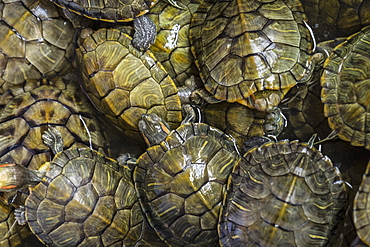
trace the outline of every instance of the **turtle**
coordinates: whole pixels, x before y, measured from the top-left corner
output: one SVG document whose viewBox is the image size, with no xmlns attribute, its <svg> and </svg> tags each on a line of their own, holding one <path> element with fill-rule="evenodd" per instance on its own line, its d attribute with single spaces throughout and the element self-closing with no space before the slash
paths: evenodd
<svg viewBox="0 0 370 247">
<path fill-rule="evenodd" d="M 102 246 L 125 245 L 132 246 L 140 239 L 143 222 L 143 217 L 134 188 L 131 175 L 131 169 L 89 148 L 71 148 L 63 150 L 63 138 L 60 132 L 55 127 L 49 127 L 42 136 L 44 141 L 50 148 L 55 155 L 51 161 L 45 163 L 36 171 L 15 163 L 2 164 L 0 168 L 1 179 L 0 184 L 0 190 L 4 191 L 31 188 L 24 205 L 15 210 L 15 217 L 20 225 L 28 224 L 33 233 L 45 244 L 49 246 Z"/>
<path fill-rule="evenodd" d="M 0 90 L 0 163 L 16 163 L 37 170 L 41 164 L 50 160 L 52 155 L 49 148 L 44 144 L 41 137 L 43 132 L 50 126 L 57 128 L 64 136 L 64 148 L 77 147 L 89 147 L 106 154 L 110 154 L 110 149 L 106 140 L 106 136 L 97 117 L 95 110 L 79 89 L 78 82 L 56 77 L 52 79 L 28 80 L 17 86 L 7 83 L 1 84 Z M 12 203 L 16 198 L 13 193 L 6 193 L 0 192 L 0 198 L 7 203 Z"/>
<path fill-rule="evenodd" d="M 220 246 L 325 246 L 331 237 L 333 228 L 340 218 L 345 209 L 346 201 L 346 186 L 338 169 L 331 163 L 330 159 L 312 146 L 314 137 L 308 143 L 285 140 L 275 142 L 271 141 L 250 149 L 237 161 L 229 178 L 220 215 L 219 230 Z"/>
<path fill-rule="evenodd" d="M 242 149 L 246 141 L 252 137 L 260 137 L 268 135 L 278 136 L 285 126 L 286 122 L 285 116 L 281 112 L 280 108 L 276 108 L 271 112 L 263 112 L 249 108 L 236 102 L 232 103 L 228 102 L 221 102 L 219 103 L 203 105 L 200 110 L 201 112 L 201 118 L 203 122 L 215 127 L 228 134 L 234 137 L 240 150 Z"/>
<path fill-rule="evenodd" d="M 171 127 L 177 127 L 180 123 L 182 119 L 180 98 L 177 94 L 177 88 L 173 81 L 161 64 L 155 58 L 153 54 L 149 51 L 141 52 L 135 49 L 131 44 L 131 37 L 117 29 L 109 29 L 103 28 L 94 32 L 81 41 L 81 45 L 77 50 L 79 64 L 83 78 L 82 83 L 84 90 L 97 109 L 101 111 L 109 122 L 123 130 L 126 135 L 135 139 L 141 139 L 137 126 L 142 114 L 155 112 L 159 116 L 169 123 Z"/>
<path fill-rule="evenodd" d="M 370 228 L 369 219 L 369 192 L 370 194 L 369 185 L 370 163 L 369 159 L 366 170 L 362 177 L 362 180 L 355 197 L 353 205 L 353 219 L 355 227 L 357 231 L 357 234 L 362 241 L 368 245 L 370 245 L 369 226 Z"/>
<path fill-rule="evenodd" d="M 111 1 L 101 2 L 94 0 L 95 1 L 86 2 L 75 0 L 52 0 L 56 5 L 77 14 L 94 20 L 116 23 L 129 22 L 133 21 L 135 32 L 132 41 L 134 47 L 139 50 L 143 51 L 147 50 L 152 43 L 154 43 L 156 36 L 156 25 L 145 15 L 149 10 L 152 7 L 156 4 L 157 0 L 133 0 L 124 2 L 122 1 Z"/>
<path fill-rule="evenodd" d="M 188 105 L 183 105 L 187 115 L 181 126 L 171 132 L 167 123 L 155 114 L 144 114 L 138 125 L 150 147 L 137 159 L 133 177 L 140 204 L 150 224 L 162 239 L 170 246 L 215 246 L 217 242 L 217 222 L 227 178 L 235 162 L 239 156 L 239 152 L 232 137 L 209 125 L 202 123 L 191 123 L 194 116 L 194 110 Z"/>
<path fill-rule="evenodd" d="M 199 5 L 196 1 L 184 0 L 180 2 L 182 3 L 182 8 L 177 7 L 164 1 L 160 1 L 151 9 L 147 15 L 156 25 L 157 29 L 157 34 L 155 42 L 151 45 L 149 49 L 163 66 L 174 81 L 177 86 L 183 86 L 185 82 L 190 76 L 199 74 L 198 70 L 195 64 L 194 57 L 191 51 L 189 36 L 189 28 L 192 14 L 195 12 Z"/>
<path fill-rule="evenodd" d="M 323 67 L 323 72 L 320 80 L 322 88 L 321 93 L 321 99 L 324 105 L 324 115 L 328 118 L 328 122 L 331 129 L 336 132 L 341 140 L 348 141 L 354 146 L 362 146 L 370 150 L 370 130 L 369 126 L 370 108 L 370 90 L 370 75 L 368 68 L 370 61 L 369 43 L 370 39 L 370 25 L 360 31 L 350 36 L 342 43 L 337 46 L 325 61 Z"/>
<path fill-rule="evenodd" d="M 201 4 L 193 16 L 189 32 L 192 50 L 206 90 L 218 100 L 232 102 L 238 102 L 249 107 L 262 111 L 271 111 L 277 106 L 289 89 L 298 83 L 309 81 L 316 63 L 322 59 L 322 54 L 314 53 L 315 45 L 311 30 L 306 21 L 306 17 L 303 11 L 302 6 L 298 0 L 276 0 L 272 1 L 246 0 L 227 0 L 225 1 L 206 1 Z"/>
<path fill-rule="evenodd" d="M 3 37 L 0 41 L 0 80 L 15 84 L 19 84 L 29 79 L 41 79 L 42 77 L 51 78 L 59 76 L 69 80 L 76 76 L 76 71 L 73 65 L 76 44 L 74 37 L 78 31 L 71 24 L 62 14 L 58 12 L 58 8 L 48 0 L 42 0 L 28 1 L 24 0 L 10 1 L 2 1 L 0 3 L 0 36 Z"/>
</svg>

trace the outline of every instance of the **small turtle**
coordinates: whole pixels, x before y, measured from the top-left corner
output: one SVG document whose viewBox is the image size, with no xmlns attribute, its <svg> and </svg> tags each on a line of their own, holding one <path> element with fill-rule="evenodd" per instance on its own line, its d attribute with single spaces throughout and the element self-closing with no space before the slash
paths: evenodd
<svg viewBox="0 0 370 247">
<path fill-rule="evenodd" d="M 106 117 L 113 124 L 124 130 L 127 135 L 136 139 L 140 138 L 139 130 L 137 126 L 142 114 L 155 113 L 169 123 L 171 127 L 177 127 L 180 123 L 182 119 L 180 98 L 177 94 L 177 88 L 173 81 L 165 70 L 150 51 L 140 52 L 131 45 L 131 37 L 124 33 L 116 29 L 107 29 L 103 28 L 86 37 L 77 51 L 82 72 L 83 79 L 82 83 L 86 93 L 93 103 Z"/>
<path fill-rule="evenodd" d="M 324 104 L 324 113 L 328 120 L 330 128 L 334 130 L 342 140 L 348 141 L 354 146 L 363 146 L 367 149 L 370 149 L 370 81 L 370 73 L 369 69 L 370 63 L 370 25 L 347 38 L 344 42 L 338 45 L 324 63 L 324 70 L 321 77 L 321 84 L 322 88 L 321 95 L 321 99 Z"/>
<path fill-rule="evenodd" d="M 190 106 L 183 106 L 189 113 L 184 123 L 175 130 L 170 131 L 168 124 L 155 114 L 144 114 L 138 125 L 150 147 L 138 159 L 134 174 L 135 187 L 137 191 L 142 208 L 150 224 L 164 241 L 171 246 L 215 246 L 217 242 L 217 223 L 226 181 L 239 154 L 233 139 L 219 130 L 204 123 L 193 123 L 189 122 L 194 116 L 194 112 L 190 110 Z"/>
<path fill-rule="evenodd" d="M 310 79 L 315 63 L 321 58 L 320 54 L 313 54 L 314 44 L 310 29 L 306 22 L 306 18 L 299 0 L 274 0 L 270 1 L 248 0 L 228 0 L 224 1 L 215 1 L 202 3 L 193 16 L 190 29 L 190 38 L 195 59 L 206 90 L 217 99 L 230 102 L 237 102 L 262 111 L 270 111 L 276 107 L 289 89 L 298 83 L 304 82 Z"/>
<path fill-rule="evenodd" d="M 339 170 L 333 166 L 329 158 L 323 155 L 319 151 L 312 147 L 313 138 L 307 143 L 285 140 L 277 142 L 268 142 L 247 151 L 236 164 L 228 181 L 228 189 L 225 195 L 221 212 L 219 226 L 220 246 L 325 246 L 332 234 L 332 229 L 338 221 L 346 203 L 345 184 L 342 180 Z"/>
<path fill-rule="evenodd" d="M 74 37 L 77 32 L 66 18 L 58 12 L 58 8 L 48 0 L 41 0 L 29 1 L 25 0 L 7 1 L 0 0 L 0 7 L 0 42 L 0 78 L 12 84 L 21 84 L 27 79 L 39 79 L 43 77 L 50 78 L 57 76 L 61 76 L 65 79 L 70 79 L 75 76 L 76 71 L 72 64 L 75 48 Z"/>
<path fill-rule="evenodd" d="M 139 50 L 147 50 L 150 45 L 154 43 L 156 36 L 156 25 L 145 15 L 149 10 L 158 0 L 142 0 L 120 1 L 107 1 L 103 2 L 96 0 L 89 1 L 69 0 L 52 0 L 58 7 L 64 8 L 77 14 L 91 19 L 117 23 L 133 21 L 135 30 L 132 43 L 135 48 Z"/>
<path fill-rule="evenodd" d="M 32 170 L 18 164 L 4 164 L 0 166 L 0 191 L 17 190 L 26 187 L 30 187 L 30 193 L 25 201 L 25 205 L 16 210 L 16 218 L 19 224 L 28 224 L 33 233 L 45 244 L 51 246 L 111 246 L 116 245 L 133 246 L 141 236 L 143 219 L 141 211 L 132 181 L 130 168 L 123 166 L 99 153 L 88 148 L 71 148 L 63 151 L 63 140 L 60 132 L 55 127 L 50 127 L 43 135 L 44 143 L 48 145 L 55 155 L 51 162 L 46 162 L 37 170 Z"/>
</svg>

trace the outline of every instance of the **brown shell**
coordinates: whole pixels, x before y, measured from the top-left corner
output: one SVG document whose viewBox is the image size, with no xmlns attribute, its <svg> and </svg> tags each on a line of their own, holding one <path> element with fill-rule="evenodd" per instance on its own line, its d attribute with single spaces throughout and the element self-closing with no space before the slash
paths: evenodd
<svg viewBox="0 0 370 247">
<path fill-rule="evenodd" d="M 233 139 L 219 130 L 202 123 L 187 123 L 172 131 L 162 143 L 148 148 L 146 152 L 138 158 L 134 174 L 135 187 L 137 191 L 142 208 L 146 215 L 150 224 L 162 239 L 171 246 L 215 246 L 217 242 L 217 222 L 227 178 L 238 156 L 238 152 L 235 147 Z"/>
<path fill-rule="evenodd" d="M 52 246 L 111 246 L 115 244 L 121 246 L 133 246 L 141 237 L 143 219 L 141 211 L 131 178 L 131 170 L 127 167 L 120 165 L 115 161 L 87 148 L 72 148 L 57 154 L 51 162 L 51 169 L 46 174 L 43 181 L 33 188 L 25 203 L 25 217 L 33 233 L 46 244 Z"/>
<path fill-rule="evenodd" d="M 333 228 L 338 221 L 346 203 L 346 188 L 338 169 L 334 168 L 328 157 L 324 156 L 318 151 L 305 143 L 284 140 L 276 143 L 270 142 L 250 150 L 237 162 L 228 181 L 229 185 L 225 198 L 220 218 L 219 233 L 221 246 L 325 246 L 331 236 Z"/>
<path fill-rule="evenodd" d="M 324 64 L 324 70 L 321 77 L 321 85 L 323 88 L 321 93 L 325 116 L 328 117 L 329 127 L 338 132 L 338 136 L 343 140 L 348 141 L 355 146 L 363 146 L 370 150 L 370 73 L 369 69 L 370 63 L 370 27 L 368 26 L 359 32 L 348 37 L 346 41 L 336 47 L 331 55 L 326 60 Z"/>
<path fill-rule="evenodd" d="M 306 81 L 311 72 L 312 66 L 311 56 L 313 45 L 311 34 L 304 22 L 306 18 L 299 0 L 277 0 L 269 1 L 247 0 L 228 0 L 220 2 L 205 3 L 200 6 L 193 17 L 190 30 L 190 39 L 192 43 L 193 52 L 197 62 L 205 88 L 218 99 L 230 102 L 242 101 L 261 91 L 270 90 L 264 95 L 258 95 L 263 99 L 267 99 L 276 92 L 283 95 L 275 95 L 278 99 L 272 101 L 271 105 L 260 107 L 268 110 L 277 105 L 287 90 L 300 82 Z"/>
<path fill-rule="evenodd" d="M 74 55 L 74 46 L 73 39 L 76 31 L 68 20 L 61 16 L 57 7 L 48 0 L 38 0 L 34 1 L 26 0 L 18 0 L 16 1 L 0 1 L 0 35 L 2 38 L 0 40 L 0 82 L 5 81 L 15 84 L 23 83 L 25 79 L 39 79 L 44 76 L 50 78 L 57 75 L 66 78 L 74 76 L 75 72 L 71 62 Z"/>
<path fill-rule="evenodd" d="M 100 29 L 86 38 L 78 50 L 79 60 L 81 66 L 83 78 L 83 85 L 87 94 L 93 103 L 106 117 L 110 122 L 124 130 L 127 135 L 136 138 L 140 138 L 139 131 L 137 126 L 142 114 L 153 112 L 169 123 L 171 127 L 177 127 L 182 120 L 180 99 L 177 94 L 177 88 L 172 80 L 160 63 L 154 57 L 150 51 L 140 52 L 131 45 L 131 37 L 115 29 Z"/>
</svg>

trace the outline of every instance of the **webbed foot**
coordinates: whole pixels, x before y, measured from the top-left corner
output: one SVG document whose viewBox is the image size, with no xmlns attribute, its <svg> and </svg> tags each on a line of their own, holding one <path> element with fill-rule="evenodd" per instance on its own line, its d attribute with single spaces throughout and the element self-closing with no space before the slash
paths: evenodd
<svg viewBox="0 0 370 247">
<path fill-rule="evenodd" d="M 56 154 L 63 151 L 63 139 L 60 132 L 54 127 L 49 127 L 48 130 L 46 130 L 42 136 L 44 143 L 51 149 L 54 154 Z"/>
<path fill-rule="evenodd" d="M 134 32 L 132 43 L 135 48 L 141 51 L 146 51 L 149 47 L 149 46 L 155 42 L 156 36 L 156 26 L 152 20 L 148 17 L 145 14 L 134 19 L 134 23 L 135 33 Z"/>
</svg>

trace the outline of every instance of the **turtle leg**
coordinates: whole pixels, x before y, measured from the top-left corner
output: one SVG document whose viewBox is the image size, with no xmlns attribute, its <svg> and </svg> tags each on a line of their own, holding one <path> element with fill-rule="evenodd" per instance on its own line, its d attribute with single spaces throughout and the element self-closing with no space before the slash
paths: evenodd
<svg viewBox="0 0 370 247">
<path fill-rule="evenodd" d="M 141 51 L 144 51 L 148 49 L 150 45 L 154 43 L 156 36 L 156 26 L 152 20 L 151 22 L 151 19 L 145 15 L 142 15 L 134 19 L 134 24 L 135 34 L 134 32 L 132 43 L 135 48 Z"/>
<path fill-rule="evenodd" d="M 15 218 L 19 225 L 25 225 L 27 221 L 26 222 L 25 213 L 25 208 L 24 206 L 20 206 L 20 207 L 15 209 L 14 212 Z"/>
<path fill-rule="evenodd" d="M 127 166 L 131 169 L 133 169 L 136 165 L 136 161 L 137 159 L 130 154 L 128 153 L 124 153 L 126 154 L 121 154 L 117 159 L 117 160 L 120 165 Z"/>
<path fill-rule="evenodd" d="M 55 128 L 53 127 L 49 127 L 48 130 L 46 130 L 42 136 L 44 143 L 51 149 L 54 154 L 56 154 L 63 151 L 63 139 L 60 132 Z"/>
</svg>

